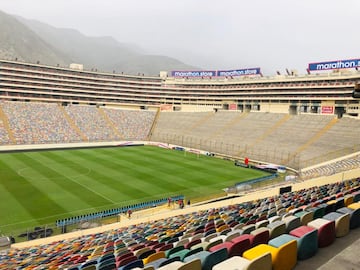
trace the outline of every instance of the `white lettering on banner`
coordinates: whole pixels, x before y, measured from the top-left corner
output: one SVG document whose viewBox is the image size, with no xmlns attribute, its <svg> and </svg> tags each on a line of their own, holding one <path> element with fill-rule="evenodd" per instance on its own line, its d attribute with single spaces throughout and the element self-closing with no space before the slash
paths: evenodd
<svg viewBox="0 0 360 270">
<path fill-rule="evenodd" d="M 213 73 L 212 72 L 208 72 L 204 71 L 200 73 L 200 76 L 213 76 Z"/>
<path fill-rule="evenodd" d="M 209 77 L 214 76 L 214 73 L 211 71 L 176 71 L 175 73 L 174 71 L 174 76 L 177 77 Z"/>
<path fill-rule="evenodd" d="M 336 69 L 350 68 L 359 67 L 360 67 L 360 60 L 358 61 L 341 61 L 330 63 L 317 64 L 316 66 L 316 70 Z"/>
<path fill-rule="evenodd" d="M 236 76 L 249 75 L 253 75 L 257 74 L 257 70 L 255 69 L 248 69 L 246 70 L 241 70 L 225 71 L 219 71 L 218 76 Z"/>
<path fill-rule="evenodd" d="M 260 72 L 260 68 L 247 68 L 249 69 L 228 70 L 220 70 L 214 71 L 216 70 L 200 71 L 173 71 L 171 72 L 172 76 L 177 77 L 220 77 L 235 76 L 254 75 L 261 74 Z"/>
</svg>

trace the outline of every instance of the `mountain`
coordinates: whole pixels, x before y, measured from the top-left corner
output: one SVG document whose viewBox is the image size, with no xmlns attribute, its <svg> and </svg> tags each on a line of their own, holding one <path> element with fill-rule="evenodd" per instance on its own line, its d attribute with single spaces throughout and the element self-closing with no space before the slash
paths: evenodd
<svg viewBox="0 0 360 270">
<path fill-rule="evenodd" d="M 0 11 L 0 56 L 2 59 L 23 61 L 28 62 L 35 62 L 39 61 L 42 63 L 46 63 L 54 65 L 58 64 L 61 65 L 66 65 L 70 62 L 70 58 L 60 52 L 40 38 L 37 34 L 21 23 L 14 17 Z"/>
<path fill-rule="evenodd" d="M 197 68 L 183 63 L 177 59 L 161 55 L 148 55 L 135 44 L 121 43 L 111 37 L 91 37 L 84 35 L 78 31 L 73 29 L 57 28 L 35 20 L 31 20 L 20 17 L 16 17 L 0 12 L 0 57 L 6 59 L 13 59 L 17 58 L 19 61 L 34 62 L 38 62 L 50 65 L 58 65 L 67 67 L 71 63 L 76 63 L 83 64 L 85 69 L 90 70 L 94 70 L 130 74 L 159 75 L 159 71 L 181 70 L 197 69 Z"/>
</svg>

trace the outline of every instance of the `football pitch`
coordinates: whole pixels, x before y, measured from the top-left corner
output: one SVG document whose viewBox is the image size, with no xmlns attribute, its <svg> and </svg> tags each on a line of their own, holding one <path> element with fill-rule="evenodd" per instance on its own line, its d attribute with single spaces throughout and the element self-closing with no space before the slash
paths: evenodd
<svg viewBox="0 0 360 270">
<path fill-rule="evenodd" d="M 55 224 L 56 220 L 118 207 L 179 195 L 183 195 L 187 198 L 191 199 L 216 193 L 221 193 L 222 189 L 243 181 L 265 176 L 265 172 L 234 166 L 233 162 L 208 156 L 192 154 L 187 152 L 166 149 L 150 146 L 134 146 L 132 147 L 120 147 L 46 151 L 7 153 L 0 154 L 0 234 L 5 234 L 15 230 L 48 224 Z"/>
</svg>

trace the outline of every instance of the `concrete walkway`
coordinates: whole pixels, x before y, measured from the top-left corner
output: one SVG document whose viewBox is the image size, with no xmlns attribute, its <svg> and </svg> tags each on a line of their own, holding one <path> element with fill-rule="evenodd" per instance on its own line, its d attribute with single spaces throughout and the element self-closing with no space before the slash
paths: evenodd
<svg viewBox="0 0 360 270">
<path fill-rule="evenodd" d="M 335 242 L 330 246 L 323 248 L 319 249 L 316 255 L 309 259 L 298 262 L 294 270 L 313 270 L 317 269 L 322 270 L 360 270 L 360 227 L 353 230 L 351 230 L 349 234 L 344 237 L 340 238 L 336 238 Z"/>
</svg>

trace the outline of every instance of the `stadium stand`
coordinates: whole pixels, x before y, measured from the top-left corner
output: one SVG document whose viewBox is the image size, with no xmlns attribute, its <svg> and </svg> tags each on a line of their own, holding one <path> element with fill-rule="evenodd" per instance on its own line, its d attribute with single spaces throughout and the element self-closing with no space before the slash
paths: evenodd
<svg viewBox="0 0 360 270">
<path fill-rule="evenodd" d="M 131 110 L 122 110 L 105 108 L 104 110 L 114 126 L 119 133 L 123 135 L 122 139 L 129 140 L 142 141 L 147 140 L 149 135 L 150 129 L 154 120 L 156 111 L 149 111 L 145 110 L 141 111 L 137 110 L 129 111 Z"/>
<path fill-rule="evenodd" d="M 16 144 L 35 144 L 81 142 L 115 141 L 126 140 L 140 141 L 148 140 L 171 143 L 240 158 L 247 156 L 254 160 L 284 165 L 297 170 L 301 171 L 301 176 L 305 179 L 318 176 L 331 174 L 358 166 L 359 162 L 359 155 L 346 157 L 347 154 L 355 153 L 360 148 L 357 134 L 360 133 L 358 120 L 345 118 L 337 119 L 331 116 L 315 115 L 292 115 L 268 113 L 208 112 L 189 113 L 183 112 L 161 112 L 151 135 L 150 132 L 157 112 L 148 110 L 127 110 L 84 105 L 59 106 L 53 103 L 21 102 L 2 101 L 0 105 L 3 111 L 3 117 L 9 120 L 9 132 L 4 124 L 0 125 L 0 132 L 3 144 L 10 144 L 12 135 Z M 339 159 L 324 165 L 320 165 L 326 161 Z"/>
<path fill-rule="evenodd" d="M 71 105 L 64 108 L 69 115 L 75 122 L 82 132 L 87 137 L 89 141 L 103 141 L 110 140 L 108 141 L 121 140 L 113 131 L 111 127 L 99 113 L 97 108 L 94 106 L 79 106 Z"/>
<path fill-rule="evenodd" d="M 217 78 L 186 78 L 131 76 L 114 73 L 110 74 L 0 60 L 0 135 L 1 145 L 65 144 L 74 142 L 153 141 L 204 150 L 226 158 L 230 157 L 238 159 L 249 157 L 252 162 L 284 165 L 299 172 L 300 180 L 329 175 L 360 167 L 359 127 L 360 103 L 351 96 L 360 74 L 357 70 L 304 76 Z M 223 269 L 237 264 L 245 269 L 291 269 L 303 261 L 307 261 L 330 246 L 334 246 L 349 235 L 355 235 L 360 225 L 360 195 L 359 178 L 335 183 L 312 187 L 237 204 L 228 203 L 224 206 L 184 212 L 167 218 L 144 222 L 102 232 L 96 232 L 68 239 L 64 236 L 60 239 L 24 248 L 14 247 L 0 253 L 0 269 Z M 72 219 L 58 220 L 59 225 L 85 219 L 81 215 Z M 117 214 L 125 209 L 112 209 L 101 214 L 110 215 Z M 48 231 L 38 226 L 33 232 L 45 236 Z M 0 245 L 7 246 L 12 239 L 3 237 Z"/>
<path fill-rule="evenodd" d="M 323 165 L 319 164 L 317 166 L 303 170 L 301 172 L 301 178 L 304 180 L 314 178 L 321 176 L 327 176 L 344 171 L 345 171 L 357 168 L 360 166 L 360 155 L 356 155 L 347 158 L 345 157 L 342 159 L 332 162 Z"/>
<path fill-rule="evenodd" d="M 99 141 L 136 140 L 146 140 L 155 117 L 155 111 L 120 110 L 116 109 L 104 109 L 107 115 L 116 129 L 116 131 L 113 130 L 109 123 L 105 120 L 104 115 L 100 113 L 100 109 L 94 106 L 66 106 L 64 111 L 56 103 L 24 102 L 1 101 L 0 105 L 3 110 L 5 116 L 9 121 L 9 126 L 15 137 L 15 144 L 29 144 L 62 143 L 79 142 L 83 141 L 81 134 L 85 135 L 86 141 L 94 142 Z M 6 145 L 10 143 L 9 135 L 2 121 L 0 123 L 0 130 L 1 142 Z M 75 127 L 82 131 L 80 135 L 71 124 L 68 118 L 75 123 Z M 123 134 L 121 138 L 119 134 Z"/>
<path fill-rule="evenodd" d="M 238 256 L 243 256 L 242 263 L 247 266 L 254 264 L 265 264 L 264 269 L 270 269 L 272 264 L 273 269 L 293 269 L 296 265 L 298 260 L 304 260 L 316 255 L 318 249 L 330 245 L 335 241 L 335 222 L 325 219 L 327 215 L 311 220 L 306 227 L 297 222 L 298 227 L 274 237 L 266 243 L 257 243 L 252 246 L 241 244 L 246 249 L 239 248 L 231 248 L 233 243 L 237 243 L 248 234 L 239 231 L 237 225 L 253 224 L 253 215 L 257 221 L 263 213 L 269 223 L 273 222 L 270 217 L 271 209 L 277 209 L 277 213 L 281 213 L 281 209 L 291 209 L 284 212 L 278 217 L 284 219 L 291 216 L 295 209 L 306 211 L 314 207 L 330 202 L 335 198 L 343 198 L 347 195 L 356 194 L 360 189 L 360 179 L 353 179 L 347 181 L 304 189 L 246 202 L 239 204 L 230 205 L 178 215 L 152 222 L 146 222 L 103 232 L 78 237 L 20 249 L 12 248 L 0 254 L 0 268 L 15 269 L 108 269 L 106 265 L 120 269 L 144 268 L 150 266 L 161 269 L 217 269 L 215 265 L 228 265 Z M 359 201 L 348 204 L 347 212 L 359 210 Z M 185 245 L 181 244 L 175 247 L 174 242 L 199 235 Z M 204 232 L 216 228 L 213 239 L 207 240 Z M 194 260 L 200 260 L 201 267 L 196 262 L 197 268 L 184 268 Z M 329 213 L 341 213 L 346 210 L 342 208 L 329 209 Z M 349 223 L 350 234 L 360 225 L 356 221 L 352 227 Z M 271 260 L 261 259 L 268 251 L 271 255 Z M 237 231 L 240 235 L 231 239 L 226 238 Z M 228 225 L 229 230 L 223 233 L 219 228 Z M 208 245 L 199 246 L 200 243 L 216 243 L 216 245 Z M 164 251 L 166 245 L 170 246 Z M 188 244 L 197 239 L 193 244 Z M 288 207 L 294 204 L 294 208 Z"/>
<path fill-rule="evenodd" d="M 10 141 L 9 138 L 8 133 L 5 128 L 2 120 L 0 123 L 0 138 L 1 144 L 8 145 Z"/>
<path fill-rule="evenodd" d="M 9 120 L 11 130 L 14 134 L 15 138 L 17 144 L 35 144 L 50 143 L 73 142 L 79 142 L 80 140 L 79 136 L 72 130 L 70 126 L 55 103 L 36 103 L 14 102 L 0 102 L 2 107 Z"/>
<path fill-rule="evenodd" d="M 291 116 L 284 114 L 218 112 L 208 114 L 192 113 L 204 116 L 202 121 L 198 118 L 188 118 L 188 113 L 174 112 L 172 113 L 161 113 L 157 123 L 157 127 L 152 135 L 151 139 L 155 141 L 167 141 L 171 143 L 196 148 L 200 148 L 210 152 L 225 153 L 231 156 L 238 156 L 242 157 L 249 156 L 254 160 L 263 160 L 276 164 L 280 163 L 296 169 L 305 168 L 311 165 L 320 163 L 325 160 L 313 160 L 317 157 L 339 158 L 345 155 L 339 150 L 352 148 L 349 153 L 356 152 L 359 146 L 358 134 L 360 133 L 358 121 L 353 119 L 337 119 L 332 116 L 314 115 L 297 115 Z M 346 137 L 346 142 L 333 147 L 337 140 L 342 140 Z M 353 133 L 348 129 L 353 126 Z M 178 122 L 181 128 L 177 130 Z M 338 138 L 333 141 L 333 137 Z"/>
</svg>

